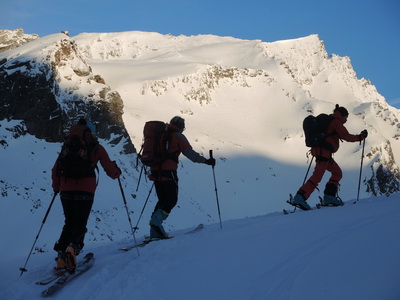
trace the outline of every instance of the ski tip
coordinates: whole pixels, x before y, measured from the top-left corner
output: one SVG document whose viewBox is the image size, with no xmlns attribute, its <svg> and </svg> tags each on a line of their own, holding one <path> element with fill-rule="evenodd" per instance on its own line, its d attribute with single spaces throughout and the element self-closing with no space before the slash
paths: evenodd
<svg viewBox="0 0 400 300">
<path fill-rule="evenodd" d="M 94 253 L 90 252 L 91 253 L 87 253 L 84 257 L 86 259 L 90 259 L 94 257 Z"/>
</svg>

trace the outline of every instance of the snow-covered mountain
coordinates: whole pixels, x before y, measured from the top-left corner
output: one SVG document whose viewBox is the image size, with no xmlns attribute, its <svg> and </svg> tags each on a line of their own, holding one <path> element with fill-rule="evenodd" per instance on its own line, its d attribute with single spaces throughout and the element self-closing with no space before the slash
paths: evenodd
<svg viewBox="0 0 400 300">
<path fill-rule="evenodd" d="M 154 119 L 168 121 L 176 114 L 186 118 L 186 134 L 194 149 L 206 155 L 212 148 L 218 161 L 215 169 L 222 219 L 229 220 L 262 215 L 283 209 L 289 193 L 295 193 L 303 181 L 308 165 L 301 123 L 308 114 L 331 113 L 336 103 L 348 108 L 350 116 L 346 126 L 354 135 L 366 128 L 369 132 L 363 162 L 360 198 L 378 195 L 389 195 L 399 191 L 400 132 L 399 111 L 389 105 L 368 80 L 357 78 L 349 59 L 327 54 L 322 41 L 315 35 L 297 39 L 270 43 L 209 35 L 189 36 L 174 36 L 143 32 L 123 32 L 119 33 L 83 33 L 73 37 L 60 33 L 39 38 L 0 54 L 0 130 L 1 158 L 0 185 L 3 208 L 0 213 L 3 224 L 1 251 L 6 251 L 17 235 L 22 245 L 13 255 L 24 255 L 52 197 L 50 170 L 57 156 L 65 130 L 81 116 L 89 118 L 96 123 L 100 140 L 123 171 L 123 182 L 133 222 L 137 222 L 151 186 L 144 176 L 136 190 L 141 166 L 135 167 L 135 150 L 140 148 L 144 122 Z M 218 222 L 215 190 L 212 171 L 208 166 L 191 163 L 183 158 L 180 167 L 180 201 L 166 223 L 168 230 L 182 229 L 201 222 L 207 224 Z M 130 231 L 118 184 L 101 172 L 95 203 L 89 223 L 88 242 L 113 241 L 130 236 Z M 339 193 L 343 200 L 354 199 L 357 193 L 362 147 L 359 143 L 343 143 L 335 158 L 345 172 Z M 56 202 L 37 247 L 38 252 L 51 250 L 63 223 L 61 207 Z M 156 200 L 152 193 L 139 224 L 138 236 L 148 232 L 147 222 Z M 11 226 L 10 215 L 27 229 Z M 317 190 L 309 202 L 314 205 L 318 200 Z"/>
</svg>

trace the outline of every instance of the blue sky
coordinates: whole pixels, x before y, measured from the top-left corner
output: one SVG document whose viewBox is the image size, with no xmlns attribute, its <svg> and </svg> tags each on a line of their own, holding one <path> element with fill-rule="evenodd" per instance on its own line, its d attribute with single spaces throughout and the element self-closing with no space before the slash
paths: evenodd
<svg viewBox="0 0 400 300">
<path fill-rule="evenodd" d="M 328 53 L 343 56 L 349 56 L 358 77 L 369 79 L 376 87 L 379 93 L 385 97 L 389 104 L 400 109 L 400 0 L 338 0 L 334 1 L 306 0 L 299 1 L 293 0 L 249 0 L 245 1 L 229 0 L 141 0 L 99 0 L 95 1 L 81 0 L 60 1 L 54 0 L 2 0 L 0 6 L 0 29 L 12 29 L 23 28 L 26 33 L 36 33 L 42 36 L 68 30 L 71 36 L 84 32 L 115 32 L 136 30 L 178 35 L 212 34 L 222 36 L 230 36 L 243 39 L 258 39 L 266 42 L 303 37 L 317 33 L 324 42 Z"/>
</svg>

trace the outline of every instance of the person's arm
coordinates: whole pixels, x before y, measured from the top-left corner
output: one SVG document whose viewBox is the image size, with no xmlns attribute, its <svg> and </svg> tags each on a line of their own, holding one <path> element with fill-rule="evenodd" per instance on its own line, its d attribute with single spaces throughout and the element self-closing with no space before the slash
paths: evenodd
<svg viewBox="0 0 400 300">
<path fill-rule="evenodd" d="M 114 179 L 118 178 L 121 174 L 121 170 L 118 167 L 115 162 L 110 160 L 109 156 L 104 147 L 99 144 L 96 152 L 96 156 L 98 156 L 98 160 L 99 160 L 101 165 L 108 176 Z"/>
</svg>

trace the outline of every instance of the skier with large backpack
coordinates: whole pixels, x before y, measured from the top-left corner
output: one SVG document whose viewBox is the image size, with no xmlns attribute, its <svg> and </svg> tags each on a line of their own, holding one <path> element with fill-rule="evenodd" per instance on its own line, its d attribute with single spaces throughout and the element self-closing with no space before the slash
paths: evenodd
<svg viewBox="0 0 400 300">
<path fill-rule="evenodd" d="M 325 187 L 323 199 L 321 204 L 328 206 L 339 206 L 344 204 L 337 196 L 338 187 L 342 176 L 342 171 L 332 156 L 339 148 L 340 139 L 349 142 L 355 142 L 364 140 L 368 135 L 367 130 L 363 130 L 359 135 L 350 134 L 344 126 L 347 120 L 349 114 L 347 109 L 336 104 L 333 114 L 328 115 L 322 114 L 316 117 L 310 116 L 304 120 L 303 125 L 307 146 L 311 147 L 311 153 L 316 159 L 316 163 L 314 171 L 312 175 L 299 189 L 294 197 L 290 201 L 291 204 L 304 210 L 312 209 L 306 201 L 317 187 L 323 177 L 325 171 L 331 172 L 331 176 Z"/>
<path fill-rule="evenodd" d="M 162 224 L 167 218 L 177 203 L 178 199 L 178 180 L 177 171 L 179 156 L 181 153 L 193 162 L 198 163 L 203 163 L 208 165 L 215 166 L 215 159 L 211 158 L 207 159 L 194 150 L 187 139 L 183 134 L 185 127 L 185 120 L 178 116 L 174 116 L 168 124 L 158 121 L 150 121 L 145 124 L 144 131 L 144 141 L 140 157 L 143 164 L 151 167 L 150 180 L 154 181 L 158 201 L 151 216 L 150 224 L 150 239 L 164 239 L 168 238 L 168 234 L 166 233 Z"/>
<path fill-rule="evenodd" d="M 56 269 L 67 269 L 67 271 L 73 273 L 76 265 L 76 257 L 83 248 L 87 222 L 93 203 L 95 191 L 97 186 L 95 170 L 99 161 L 108 176 L 115 180 L 122 174 L 115 162 L 111 161 L 104 147 L 99 144 L 95 136 L 95 128 L 93 124 L 84 119 L 80 119 L 77 125 L 72 127 L 69 133 L 66 137 L 60 153 L 56 161 L 52 170 L 52 184 L 54 192 L 59 192 L 65 218 L 65 222 L 60 236 L 53 249 L 58 253 L 56 260 Z"/>
</svg>

